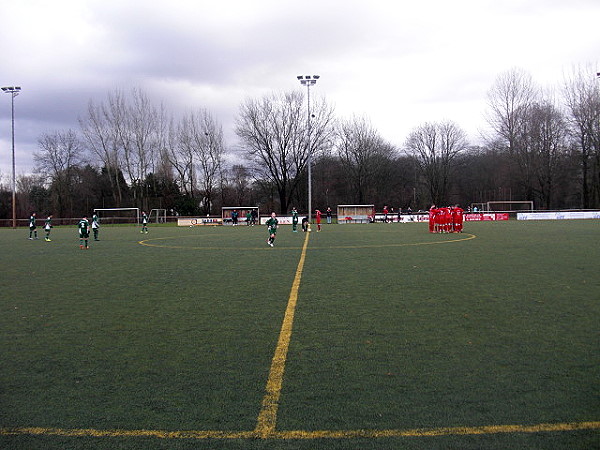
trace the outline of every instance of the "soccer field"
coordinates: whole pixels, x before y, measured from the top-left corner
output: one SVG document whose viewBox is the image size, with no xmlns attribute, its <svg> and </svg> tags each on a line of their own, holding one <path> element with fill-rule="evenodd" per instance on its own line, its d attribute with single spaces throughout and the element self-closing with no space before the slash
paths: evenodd
<svg viewBox="0 0 600 450">
<path fill-rule="evenodd" d="M 290 226 L 280 226 L 274 248 L 266 246 L 266 227 L 153 227 L 144 235 L 136 227 L 106 226 L 89 250 L 80 250 L 76 227 L 55 227 L 51 242 L 27 240 L 28 230 L 0 229 L 0 362 L 0 448 L 141 448 L 566 448 L 597 448 L 600 444 L 600 224 L 597 220 L 467 223 L 463 234 L 428 234 L 427 224 L 324 225 L 321 233 L 292 233 Z"/>
</svg>

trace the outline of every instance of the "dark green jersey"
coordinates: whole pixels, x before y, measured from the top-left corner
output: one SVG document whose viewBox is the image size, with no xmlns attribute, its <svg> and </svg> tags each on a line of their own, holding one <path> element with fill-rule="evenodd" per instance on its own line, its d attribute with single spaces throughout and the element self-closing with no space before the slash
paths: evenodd
<svg viewBox="0 0 600 450">
<path fill-rule="evenodd" d="M 276 233 L 277 228 L 278 224 L 278 219 L 273 217 L 270 217 L 266 222 L 266 224 L 268 228 L 270 234 L 272 234 Z"/>
<path fill-rule="evenodd" d="M 85 232 L 86 234 L 89 230 L 89 221 L 86 219 L 81 219 L 78 223 L 78 225 L 77 225 L 80 232 L 80 233 Z"/>
<path fill-rule="evenodd" d="M 36 228 L 36 218 L 33 214 L 31 217 L 30 215 L 29 226 L 31 229 Z"/>
<path fill-rule="evenodd" d="M 292 210 L 292 219 L 293 223 L 297 223 L 298 221 L 298 213 L 296 209 Z"/>
<path fill-rule="evenodd" d="M 44 227 L 45 229 L 49 229 L 52 228 L 51 222 L 53 218 L 49 217 L 45 220 L 45 224 Z"/>
</svg>

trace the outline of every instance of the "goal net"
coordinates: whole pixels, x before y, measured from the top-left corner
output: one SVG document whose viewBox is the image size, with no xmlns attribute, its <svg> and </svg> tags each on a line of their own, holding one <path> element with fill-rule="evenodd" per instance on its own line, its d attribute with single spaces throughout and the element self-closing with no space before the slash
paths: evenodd
<svg viewBox="0 0 600 450">
<path fill-rule="evenodd" d="M 140 212 L 139 208 L 97 208 L 93 211 L 100 218 L 101 223 L 108 224 L 138 224 L 140 221 Z"/>
<path fill-rule="evenodd" d="M 165 209 L 152 209 L 149 214 L 148 219 L 151 223 L 166 223 L 167 221 L 167 210 Z"/>
</svg>

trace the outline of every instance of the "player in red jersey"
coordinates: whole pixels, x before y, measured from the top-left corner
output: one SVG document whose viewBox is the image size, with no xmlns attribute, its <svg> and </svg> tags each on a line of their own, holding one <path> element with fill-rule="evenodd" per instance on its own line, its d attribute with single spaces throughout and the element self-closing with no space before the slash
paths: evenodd
<svg viewBox="0 0 600 450">
<path fill-rule="evenodd" d="M 453 231 L 456 232 L 461 233 L 463 229 L 463 216 L 464 210 L 457 205 L 455 205 L 452 209 L 452 213 Z"/>
<path fill-rule="evenodd" d="M 321 215 L 322 215 L 321 211 L 317 209 L 315 212 L 316 214 L 316 220 L 317 228 L 317 232 L 321 231 Z"/>
<path fill-rule="evenodd" d="M 444 230 L 444 226 L 445 216 L 444 209 L 442 206 L 441 208 L 437 208 L 435 211 L 434 222 L 434 232 L 437 233 L 442 233 Z"/>
<path fill-rule="evenodd" d="M 429 210 L 429 232 L 431 233 L 435 232 L 435 218 L 437 210 L 435 205 L 433 204 L 432 204 Z"/>
<path fill-rule="evenodd" d="M 451 233 L 452 231 L 452 215 L 451 208 L 447 207 L 446 206 L 443 210 L 444 217 L 443 218 L 443 232 L 446 233 Z"/>
</svg>

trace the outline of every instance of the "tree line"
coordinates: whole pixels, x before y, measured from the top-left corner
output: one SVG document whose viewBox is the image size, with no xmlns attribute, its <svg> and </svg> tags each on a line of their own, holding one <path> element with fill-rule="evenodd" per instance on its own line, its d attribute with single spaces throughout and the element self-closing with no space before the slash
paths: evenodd
<svg viewBox="0 0 600 450">
<path fill-rule="evenodd" d="M 324 98 L 313 100 L 308 117 L 306 99 L 302 91 L 280 92 L 246 100 L 241 104 L 234 128 L 240 144 L 233 148 L 225 142 L 222 126 L 211 112 L 200 107 L 176 119 L 160 104 L 153 103 L 141 89 L 110 92 L 102 102 L 91 101 L 79 120 L 79 128 L 43 133 L 38 140 L 38 150 L 34 153 L 35 174 L 20 176 L 17 181 L 17 216 L 27 218 L 30 212 L 51 213 L 58 217 L 80 217 L 95 208 L 121 207 L 160 208 L 180 215 L 219 214 L 221 206 L 259 206 L 262 211 L 289 212 L 293 206 L 305 211 L 307 202 L 307 167 L 312 166 L 313 207 L 322 209 L 340 204 L 371 204 L 416 210 L 426 209 L 432 204 L 459 204 L 463 206 L 490 201 L 533 201 L 536 209 L 600 208 L 600 81 L 590 69 L 574 68 L 560 88 L 550 92 L 539 87 L 528 73 L 516 68 L 499 75 L 488 93 L 486 119 L 490 130 L 479 145 L 472 145 L 460 125 L 450 120 L 424 123 L 414 128 L 403 143 L 393 144 L 384 139 L 366 116 L 339 118 Z M 11 188 L 5 176 L 0 185 L 0 220 L 11 217 Z"/>
</svg>

